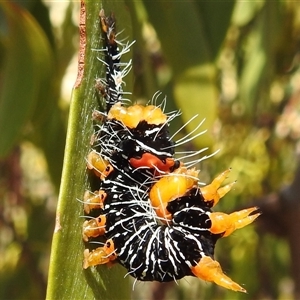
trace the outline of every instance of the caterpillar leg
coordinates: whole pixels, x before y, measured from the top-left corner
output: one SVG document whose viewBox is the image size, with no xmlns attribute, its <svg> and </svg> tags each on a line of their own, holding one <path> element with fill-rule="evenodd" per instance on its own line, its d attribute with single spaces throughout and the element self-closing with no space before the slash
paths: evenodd
<svg viewBox="0 0 300 300">
<path fill-rule="evenodd" d="M 82 233 L 83 239 L 86 243 L 90 237 L 97 237 L 105 234 L 106 215 L 101 215 L 96 218 L 90 219 L 91 220 L 86 220 L 83 224 L 83 229 Z"/>
<path fill-rule="evenodd" d="M 204 187 L 200 188 L 204 201 L 213 201 L 213 206 L 215 206 L 224 195 L 230 191 L 232 187 L 235 182 L 226 185 L 220 188 L 221 185 L 228 175 L 231 170 L 229 169 L 228 169 L 216 177 L 212 182 L 212 183 Z"/>
<path fill-rule="evenodd" d="M 99 191 L 92 192 L 90 191 L 86 191 L 83 198 L 84 198 L 84 209 L 85 213 L 89 214 L 91 210 L 96 209 L 103 209 L 104 205 L 104 201 L 107 196 L 107 195 L 103 190 L 99 190 Z"/>
<path fill-rule="evenodd" d="M 213 212 L 209 214 L 209 218 L 210 218 L 212 222 L 212 227 L 211 225 L 210 231 L 215 234 L 223 233 L 224 231 L 224 237 L 228 236 L 229 235 L 234 231 L 243 227 L 253 222 L 260 214 L 261 213 L 255 213 L 257 214 L 249 215 L 253 212 L 258 210 L 257 206 L 252 208 L 246 209 L 236 212 L 229 214 L 222 213 L 218 212 Z"/>
<path fill-rule="evenodd" d="M 84 257 L 83 268 L 86 269 L 91 266 L 94 266 L 102 264 L 106 264 L 113 261 L 118 257 L 115 253 L 114 244 L 112 240 L 111 239 L 106 241 L 105 245 L 102 247 L 97 248 L 94 250 L 90 252 L 89 249 L 85 249 L 84 252 Z"/>
<path fill-rule="evenodd" d="M 100 154 L 95 151 L 91 151 L 88 155 L 87 160 L 87 168 L 94 171 L 95 174 L 98 178 L 99 176 L 101 180 L 105 179 L 113 170 L 113 168 L 109 163 L 108 161 L 103 158 Z"/>
<path fill-rule="evenodd" d="M 234 291 L 237 291 L 246 293 L 246 290 L 239 285 L 224 274 L 219 263 L 208 256 L 203 256 L 197 265 L 191 268 L 192 273 L 197 277 L 203 280 L 213 282 L 225 288 L 230 289 Z"/>
</svg>

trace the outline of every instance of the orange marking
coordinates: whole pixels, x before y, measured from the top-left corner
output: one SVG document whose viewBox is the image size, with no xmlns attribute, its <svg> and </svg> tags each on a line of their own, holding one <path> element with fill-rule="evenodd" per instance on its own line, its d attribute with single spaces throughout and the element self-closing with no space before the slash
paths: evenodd
<svg viewBox="0 0 300 300">
<path fill-rule="evenodd" d="M 131 158 L 129 161 L 131 165 L 135 168 L 144 167 L 152 168 L 156 168 L 161 171 L 164 172 L 169 172 L 172 167 L 174 166 L 175 162 L 173 158 L 166 158 L 166 162 L 165 163 L 160 159 L 156 156 L 150 153 L 143 153 L 142 157 L 138 159 L 136 158 Z"/>
</svg>

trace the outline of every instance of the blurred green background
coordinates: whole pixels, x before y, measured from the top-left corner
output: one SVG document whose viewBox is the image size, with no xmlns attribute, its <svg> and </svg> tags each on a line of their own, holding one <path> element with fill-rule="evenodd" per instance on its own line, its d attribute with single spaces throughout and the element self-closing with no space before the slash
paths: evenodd
<svg viewBox="0 0 300 300">
<path fill-rule="evenodd" d="M 233 189 L 214 210 L 228 212 L 258 204 L 263 213 L 254 226 L 249 226 L 218 242 L 216 249 L 216 257 L 228 275 L 247 289 L 248 294 L 234 293 L 193 278 L 183 279 L 177 284 L 136 283 L 132 299 L 300 299 L 300 207 L 298 198 L 300 194 L 299 142 L 300 130 L 300 2 L 284 0 L 268 1 L 130 1 L 103 1 L 103 7 L 109 12 L 112 6 L 117 20 L 129 12 L 130 22 L 117 24 L 122 39 L 132 35 L 136 42 L 133 48 L 133 81 L 128 83 L 124 90 L 134 91 L 131 97 L 134 101 L 147 102 L 158 89 L 162 93 L 158 101 L 167 96 L 167 112 L 179 108 L 183 114 L 171 126 L 171 132 L 175 131 L 196 114 L 199 116 L 174 138 L 177 139 L 191 131 L 201 120 L 206 119 L 200 130 L 207 129 L 206 133 L 184 147 L 189 150 L 210 147 L 204 154 L 209 155 L 220 149 L 217 154 L 201 163 L 200 180 L 207 183 L 220 172 L 231 166 L 232 172 L 229 180 L 238 180 Z M 60 186 L 71 93 L 77 70 L 79 2 L 64 2 L 36 1 L 0 1 L 0 245 L 0 299 L 45 299 L 50 252 L 58 193 Z M 92 4 L 87 7 L 87 14 L 98 14 Z M 75 224 L 81 223 L 80 219 L 72 218 Z M 67 255 L 68 244 L 61 255 Z M 98 29 L 96 25 L 87 35 Z M 74 205 L 80 205 L 74 196 Z"/>
</svg>

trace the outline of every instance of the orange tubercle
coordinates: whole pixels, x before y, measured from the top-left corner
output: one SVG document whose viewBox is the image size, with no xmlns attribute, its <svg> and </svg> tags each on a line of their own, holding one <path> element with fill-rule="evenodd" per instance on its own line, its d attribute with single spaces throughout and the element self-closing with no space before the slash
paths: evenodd
<svg viewBox="0 0 300 300">
<path fill-rule="evenodd" d="M 204 187 L 200 188 L 200 190 L 204 199 L 204 201 L 213 201 L 213 206 L 215 206 L 224 195 L 230 191 L 235 182 L 226 185 L 220 188 L 221 185 L 226 178 L 227 178 L 228 174 L 228 173 L 232 170 L 228 169 L 216 177 L 212 182 L 212 183 Z"/>
<path fill-rule="evenodd" d="M 218 212 L 214 212 L 209 214 L 209 217 L 212 222 L 212 227 L 211 225 L 210 231 L 215 234 L 217 234 L 224 233 L 224 237 L 228 236 L 229 235 L 234 231 L 237 229 L 243 228 L 245 226 L 253 222 L 260 214 L 261 213 L 257 213 L 253 215 L 249 215 L 253 212 L 258 210 L 257 206 L 252 208 L 246 209 L 236 212 L 229 214 L 222 213 Z"/>
<path fill-rule="evenodd" d="M 158 207 L 163 204 L 166 204 L 171 201 L 175 199 L 183 196 L 190 190 L 198 184 L 198 178 L 197 178 L 199 171 L 192 169 L 188 169 L 184 167 L 180 167 L 173 172 L 159 179 L 152 187 L 149 194 L 151 202 L 154 207 Z"/>
<path fill-rule="evenodd" d="M 197 277 L 203 280 L 213 282 L 225 288 L 235 291 L 243 292 L 246 293 L 246 290 L 239 285 L 224 274 L 219 263 L 208 256 L 203 256 L 200 260 L 196 266 L 192 267 L 191 268 L 192 273 Z"/>
<path fill-rule="evenodd" d="M 188 169 L 182 166 L 177 169 L 172 173 L 166 175 L 158 180 L 152 187 L 149 194 L 150 200 L 156 212 L 157 216 L 161 217 L 166 223 L 172 218 L 171 214 L 166 209 L 168 202 L 183 196 L 189 192 L 192 188 L 197 186 L 198 182 L 198 175 L 199 171 L 194 169 Z"/>
</svg>

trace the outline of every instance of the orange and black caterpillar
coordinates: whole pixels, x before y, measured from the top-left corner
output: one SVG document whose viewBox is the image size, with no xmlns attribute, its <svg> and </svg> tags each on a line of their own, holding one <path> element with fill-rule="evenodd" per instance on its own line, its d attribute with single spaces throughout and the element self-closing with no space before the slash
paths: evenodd
<svg viewBox="0 0 300 300">
<path fill-rule="evenodd" d="M 122 85 L 124 77 L 131 68 L 130 62 L 126 64 L 120 62 L 122 54 L 129 51 L 130 45 L 121 43 L 116 40 L 115 21 L 114 14 L 106 17 L 102 9 L 99 14 L 104 43 L 103 49 L 104 57 L 103 62 L 106 68 L 106 79 L 97 80 L 96 87 L 106 102 L 106 113 L 95 112 L 94 116 L 103 122 L 96 128 L 93 140 L 93 149 L 88 156 L 88 169 L 92 170 L 96 179 L 96 191 L 87 191 L 84 197 L 84 208 L 87 218 L 83 225 L 83 238 L 85 242 L 95 240 L 99 242 L 104 238 L 104 245 L 93 250 L 84 249 L 84 268 L 114 262 L 118 262 L 126 268 L 129 274 L 139 280 L 165 282 L 180 279 L 189 275 L 213 282 L 231 290 L 245 292 L 243 288 L 224 274 L 218 262 L 213 259 L 215 245 L 218 239 L 229 235 L 235 230 L 243 227 L 254 221 L 260 215 L 255 207 L 228 214 L 212 211 L 211 208 L 231 189 L 232 184 L 220 187 L 230 170 L 225 171 L 214 179 L 212 183 L 204 187 L 199 187 L 198 170 L 175 158 L 175 144 L 169 134 L 168 124 L 177 114 L 165 114 L 161 106 L 149 105 L 132 105 L 127 107 L 124 105 Z"/>
</svg>

